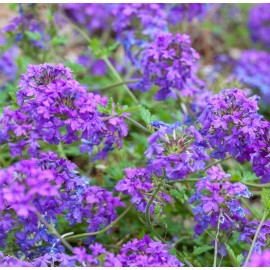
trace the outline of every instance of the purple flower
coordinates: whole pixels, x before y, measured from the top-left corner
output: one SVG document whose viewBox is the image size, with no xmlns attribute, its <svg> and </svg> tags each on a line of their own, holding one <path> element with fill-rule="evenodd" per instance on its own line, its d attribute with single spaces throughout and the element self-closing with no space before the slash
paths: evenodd
<svg viewBox="0 0 270 270">
<path fill-rule="evenodd" d="M 17 73 L 17 69 L 16 60 L 19 54 L 19 48 L 15 46 L 10 47 L 12 48 L 2 52 L 0 49 L 0 76 L 1 84 L 3 84 L 4 85 L 0 87 L 0 90 L 5 88 L 5 83 L 12 83 L 16 78 Z"/>
<path fill-rule="evenodd" d="M 250 33 L 252 40 L 256 43 L 262 43 L 266 48 L 270 48 L 270 41 L 269 32 L 270 28 L 269 24 L 270 20 L 270 4 L 258 4 L 253 6 L 250 10 L 248 25 L 249 29 L 250 29 Z"/>
<path fill-rule="evenodd" d="M 136 169 L 138 168 L 132 169 L 128 168 L 125 170 L 126 174 L 125 178 L 119 181 L 115 188 L 117 191 L 121 191 L 124 194 L 131 196 L 131 202 L 136 205 L 136 209 L 141 212 L 145 212 L 147 204 L 147 200 L 145 199 L 150 199 L 150 195 L 149 195 L 156 186 L 152 181 L 151 177 L 151 173 L 145 168 L 141 169 Z M 156 197 L 153 203 L 150 207 L 150 212 L 153 213 L 155 208 L 154 205 L 157 204 L 161 205 L 163 207 L 165 202 L 170 202 L 170 197 L 160 191 L 156 196 Z"/>
<path fill-rule="evenodd" d="M 264 250 L 262 254 L 261 255 L 255 254 L 252 255 L 250 261 L 247 265 L 249 267 L 269 267 L 270 265 L 270 250 Z"/>
<path fill-rule="evenodd" d="M 156 120 L 151 124 L 159 129 L 148 138 L 149 146 L 145 153 L 145 154 L 148 159 L 148 164 L 146 168 L 148 170 L 153 174 L 154 173 L 159 177 L 163 177 L 167 180 L 179 180 L 184 179 L 191 173 L 204 169 L 205 163 L 208 159 L 208 156 L 203 147 L 198 144 L 204 139 L 199 132 L 192 126 L 186 128 L 178 122 L 171 124 L 167 124 Z"/>
<path fill-rule="evenodd" d="M 268 52 L 255 50 L 256 49 L 249 49 L 251 50 L 246 50 L 241 53 L 239 60 L 236 61 L 233 73 L 238 79 L 253 90 L 259 90 L 262 97 L 261 101 L 265 106 L 269 105 L 270 101 L 270 87 L 269 89 L 270 80 L 268 74 L 270 66 L 270 55 Z M 270 16 L 269 21 L 270 23 Z"/>
<path fill-rule="evenodd" d="M 169 11 L 168 18 L 169 22 L 173 25 L 176 25 L 184 21 L 192 22 L 194 19 L 198 19 L 200 22 L 206 14 L 207 8 L 208 8 L 208 4 L 202 4 L 196 3 L 190 4 L 186 3 L 184 4 L 168 4 Z"/>
<path fill-rule="evenodd" d="M 197 87 L 198 81 L 200 85 L 201 83 L 196 76 L 198 61 L 200 57 L 198 53 L 191 47 L 191 41 L 188 35 L 174 34 L 161 32 L 157 36 L 155 40 L 148 45 L 142 53 L 142 57 L 140 67 L 143 71 L 143 78 L 138 83 L 137 88 L 144 92 L 149 90 L 154 85 L 158 86 L 159 90 L 155 97 L 158 100 L 163 100 L 170 97 L 177 98 L 179 94 L 183 96 L 192 96 L 199 91 L 201 85 Z"/>
<path fill-rule="evenodd" d="M 171 266 L 177 267 L 184 266 L 175 256 L 170 255 L 169 250 L 169 246 L 160 242 L 155 242 L 146 235 L 145 235 L 143 239 L 139 240 L 135 239 L 125 244 L 124 244 L 117 257 L 121 262 L 123 267 L 133 267 L 168 266 L 173 267 Z"/>
<path fill-rule="evenodd" d="M 92 34 L 96 33 L 101 30 L 104 31 L 109 31 L 111 23 L 112 15 L 112 10 L 114 6 L 113 4 L 109 4 L 79 3 L 66 3 L 59 6 L 69 18 L 76 23 L 77 23 L 86 29 L 88 33 L 92 35 Z"/>
<path fill-rule="evenodd" d="M 269 181 L 270 170 L 268 164 L 270 164 L 270 157 L 267 149 L 270 140 L 269 129 L 269 123 L 264 119 L 262 115 L 258 114 L 258 97 L 255 96 L 248 98 L 245 92 L 235 88 L 225 90 L 209 99 L 209 104 L 199 117 L 198 121 L 202 126 L 199 130 L 204 137 L 206 141 L 212 149 L 211 151 L 212 157 L 219 159 L 223 159 L 226 157 L 226 153 L 236 157 L 238 161 L 242 162 L 246 160 L 250 161 L 253 165 L 253 169 L 257 176 L 263 176 L 264 181 Z"/>
<path fill-rule="evenodd" d="M 241 197 L 250 198 L 252 195 L 244 184 L 240 183 L 235 183 L 233 184 L 229 181 L 230 175 L 221 170 L 218 166 L 213 166 L 207 170 L 207 176 L 200 179 L 196 184 L 197 191 L 189 200 L 189 204 L 197 204 L 193 209 L 195 216 L 196 225 L 195 228 L 195 234 L 200 235 L 211 225 L 214 227 L 220 222 L 220 230 L 227 230 L 231 228 L 239 228 L 239 223 L 242 225 L 246 223 L 245 215 L 246 211 L 241 205 L 238 200 Z"/>
<path fill-rule="evenodd" d="M 83 144 L 80 148 L 82 152 L 87 152 L 91 154 L 94 146 L 102 146 L 98 155 L 102 158 L 106 158 L 108 151 L 113 149 L 111 146 L 115 144 L 121 148 L 121 140 L 122 136 L 126 136 L 128 131 L 127 126 L 122 118 L 116 117 L 107 121 L 103 121 L 102 114 L 96 109 L 99 104 L 103 106 L 107 105 L 107 98 L 92 93 L 88 93 L 84 87 L 80 86 L 78 82 L 74 79 L 70 69 L 65 67 L 61 64 L 54 66 L 50 64 L 44 64 L 40 65 L 29 65 L 26 74 L 21 75 L 21 79 L 19 83 L 20 90 L 17 93 L 17 101 L 20 108 L 16 110 L 11 110 L 8 106 L 4 110 L 4 114 L 0 121 L 0 125 L 1 129 L 0 134 L 1 141 L 8 142 L 12 156 L 21 155 L 22 150 L 28 146 L 28 154 L 34 156 L 38 155 L 40 146 L 39 141 L 41 140 L 50 144 L 58 144 L 62 142 L 66 144 L 70 144 L 81 139 Z M 19 136 L 19 140 L 15 139 Z"/>
</svg>

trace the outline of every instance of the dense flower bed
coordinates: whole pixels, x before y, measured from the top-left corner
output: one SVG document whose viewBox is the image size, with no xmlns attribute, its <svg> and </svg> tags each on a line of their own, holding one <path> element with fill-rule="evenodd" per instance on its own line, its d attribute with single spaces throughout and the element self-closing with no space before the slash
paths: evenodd
<svg viewBox="0 0 270 270">
<path fill-rule="evenodd" d="M 269 4 L 83 4 L 70 3 L 66 4 L 0 4 L 1 8 L 15 16 L 0 29 L 0 266 L 51 267 L 60 266 L 115 267 L 250 266 L 270 266 L 269 252 L 270 222 L 270 126 L 269 99 L 270 95 Z"/>
</svg>

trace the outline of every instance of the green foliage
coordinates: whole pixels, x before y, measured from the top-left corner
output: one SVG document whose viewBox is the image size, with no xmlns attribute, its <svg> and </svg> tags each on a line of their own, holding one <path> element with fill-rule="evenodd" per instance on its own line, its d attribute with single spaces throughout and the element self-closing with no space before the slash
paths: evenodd
<svg viewBox="0 0 270 270">
<path fill-rule="evenodd" d="M 103 266 L 105 259 L 107 256 L 106 252 L 105 254 L 102 254 L 98 256 L 99 264 L 100 267 Z"/>
<path fill-rule="evenodd" d="M 155 118 L 155 117 L 151 115 L 151 113 L 148 109 L 141 105 L 139 107 L 139 111 L 141 119 L 145 122 L 146 125 L 150 125 L 151 123 Z"/>
<path fill-rule="evenodd" d="M 25 31 L 24 33 L 25 33 L 27 37 L 33 40 L 35 40 L 40 41 L 41 39 L 41 34 L 38 32 Z"/>
<path fill-rule="evenodd" d="M 197 256 L 209 251 L 214 249 L 214 247 L 212 246 L 206 245 L 204 245 L 200 247 L 196 247 L 195 245 L 194 250 L 192 254 L 195 256 Z"/>
<path fill-rule="evenodd" d="M 240 267 L 242 263 L 244 258 L 242 254 L 240 254 L 236 256 L 234 252 L 229 245 L 226 245 L 226 248 L 230 259 L 233 266 L 238 267 Z"/>
<path fill-rule="evenodd" d="M 270 211 L 270 194 L 269 190 L 265 189 L 263 189 L 261 195 L 261 199 L 263 207 L 265 211 Z"/>
<path fill-rule="evenodd" d="M 120 43 L 116 42 L 112 44 L 107 47 L 104 46 L 104 44 L 102 44 L 101 40 L 100 40 L 96 38 L 92 38 L 90 42 L 88 47 L 96 58 L 101 59 L 105 57 L 106 57 L 110 56 L 113 51 L 120 45 L 118 44 Z"/>
</svg>

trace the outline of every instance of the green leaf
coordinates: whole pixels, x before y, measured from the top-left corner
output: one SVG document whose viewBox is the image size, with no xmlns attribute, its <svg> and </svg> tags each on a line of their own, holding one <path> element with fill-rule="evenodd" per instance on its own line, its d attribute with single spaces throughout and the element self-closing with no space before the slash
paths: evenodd
<svg viewBox="0 0 270 270">
<path fill-rule="evenodd" d="M 107 254 L 102 254 L 98 256 L 99 262 L 99 266 L 103 266 L 105 259 L 107 256 Z"/>
<path fill-rule="evenodd" d="M 233 266 L 237 267 L 241 266 L 243 259 L 243 255 L 241 254 L 237 256 L 236 256 L 234 252 L 229 245 L 226 245 L 226 248 L 230 259 Z"/>
<path fill-rule="evenodd" d="M 148 109 L 147 110 L 144 106 L 140 106 L 139 109 L 140 115 L 143 121 L 148 125 L 150 125 L 153 119 L 153 117 Z"/>
<path fill-rule="evenodd" d="M 24 34 L 25 32 L 26 36 L 33 40 L 39 40 L 37 41 L 41 40 L 41 34 L 38 32 L 25 31 Z"/>
<path fill-rule="evenodd" d="M 95 57 L 99 59 L 100 59 L 107 55 L 106 48 L 105 50 L 103 45 L 102 47 L 102 45 L 98 39 L 94 38 L 92 38 L 90 43 L 88 47 L 92 52 Z"/>
<path fill-rule="evenodd" d="M 170 251 L 170 255 L 176 255 L 177 253 L 177 251 L 175 247 L 171 247 Z"/>
<path fill-rule="evenodd" d="M 16 102 L 16 92 L 13 92 L 9 91 L 8 93 L 12 100 Z"/>
<path fill-rule="evenodd" d="M 48 21 L 52 21 L 54 19 L 54 15 L 51 9 L 49 8 L 47 9 L 46 10 L 46 16 L 48 20 Z"/>
<path fill-rule="evenodd" d="M 66 61 L 65 64 L 68 67 L 72 70 L 75 75 L 77 74 L 85 71 L 85 67 L 76 63 L 70 61 Z"/>
<path fill-rule="evenodd" d="M 162 207 L 158 204 L 156 204 L 154 210 L 155 214 L 159 216 L 162 214 Z"/>
<path fill-rule="evenodd" d="M 67 41 L 67 37 L 62 37 L 56 36 L 52 38 L 51 43 L 53 45 L 62 45 L 66 43 Z"/>
<path fill-rule="evenodd" d="M 8 5 L 11 10 L 16 11 L 18 8 L 18 4 L 16 3 L 9 3 Z"/>
<path fill-rule="evenodd" d="M 269 211 L 270 209 L 270 194 L 268 190 L 264 189 L 262 191 L 261 197 L 261 201 L 264 208 L 264 209 Z"/>
<path fill-rule="evenodd" d="M 97 109 L 98 111 L 104 114 L 105 114 L 109 113 L 107 112 L 107 108 L 102 106 L 101 104 L 98 104 Z"/>
<path fill-rule="evenodd" d="M 195 247 L 194 250 L 193 255 L 199 255 L 211 250 L 215 248 L 213 246 L 205 245 L 200 247 Z"/>
<path fill-rule="evenodd" d="M 111 96 L 108 101 L 107 107 L 106 107 L 109 114 L 111 114 L 113 106 L 113 99 Z"/>
</svg>

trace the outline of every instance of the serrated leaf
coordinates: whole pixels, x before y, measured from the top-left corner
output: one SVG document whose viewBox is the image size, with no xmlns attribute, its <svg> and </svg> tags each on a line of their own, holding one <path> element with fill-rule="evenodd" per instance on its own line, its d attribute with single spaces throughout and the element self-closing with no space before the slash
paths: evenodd
<svg viewBox="0 0 270 270">
<path fill-rule="evenodd" d="M 85 67 L 76 63 L 69 61 L 68 60 L 65 64 L 66 66 L 70 68 L 73 72 L 75 74 L 82 72 L 86 71 L 85 70 Z"/>
<path fill-rule="evenodd" d="M 176 255 L 177 253 L 177 251 L 175 247 L 171 247 L 170 251 L 170 255 Z"/>
<path fill-rule="evenodd" d="M 9 91 L 8 93 L 12 100 L 16 102 L 16 92 L 13 92 Z"/>
<path fill-rule="evenodd" d="M 67 37 L 61 37 L 55 36 L 51 41 L 52 45 L 61 45 L 66 43 L 67 41 Z"/>
<path fill-rule="evenodd" d="M 41 35 L 39 32 L 35 31 L 35 32 L 28 31 L 23 32 L 27 35 L 26 36 L 33 40 L 35 40 L 40 41 L 41 39 Z"/>
<path fill-rule="evenodd" d="M 241 256 L 240 258 L 238 254 L 237 258 L 234 252 L 230 247 L 229 245 L 226 245 L 226 248 L 230 259 L 233 266 L 237 267 L 241 266 L 242 261 L 242 259 L 240 263 L 239 261 L 241 258 Z"/>
<path fill-rule="evenodd" d="M 98 256 L 99 262 L 99 266 L 103 266 L 105 259 L 107 256 L 107 254 L 102 254 Z"/>
<path fill-rule="evenodd" d="M 140 114 L 143 121 L 148 125 L 150 125 L 152 121 L 152 117 L 150 111 L 143 106 L 140 106 L 139 109 Z"/>
<path fill-rule="evenodd" d="M 154 211 L 156 215 L 160 215 L 162 213 L 162 209 L 160 205 L 158 204 L 156 204 L 154 210 Z"/>
<path fill-rule="evenodd" d="M 108 101 L 108 103 L 106 107 L 108 112 L 111 113 L 112 111 L 113 105 L 112 107 L 113 103 L 113 99 L 111 96 Z"/>
<path fill-rule="evenodd" d="M 108 112 L 107 108 L 102 106 L 103 105 L 98 104 L 97 109 L 98 111 L 104 114 L 108 114 Z"/>
<path fill-rule="evenodd" d="M 213 246 L 205 245 L 200 247 L 194 248 L 193 256 L 194 255 L 199 255 L 211 250 L 215 248 Z"/>
<path fill-rule="evenodd" d="M 261 198 L 262 204 L 265 210 L 270 210 L 270 192 L 268 190 L 264 189 L 262 191 Z"/>
</svg>

